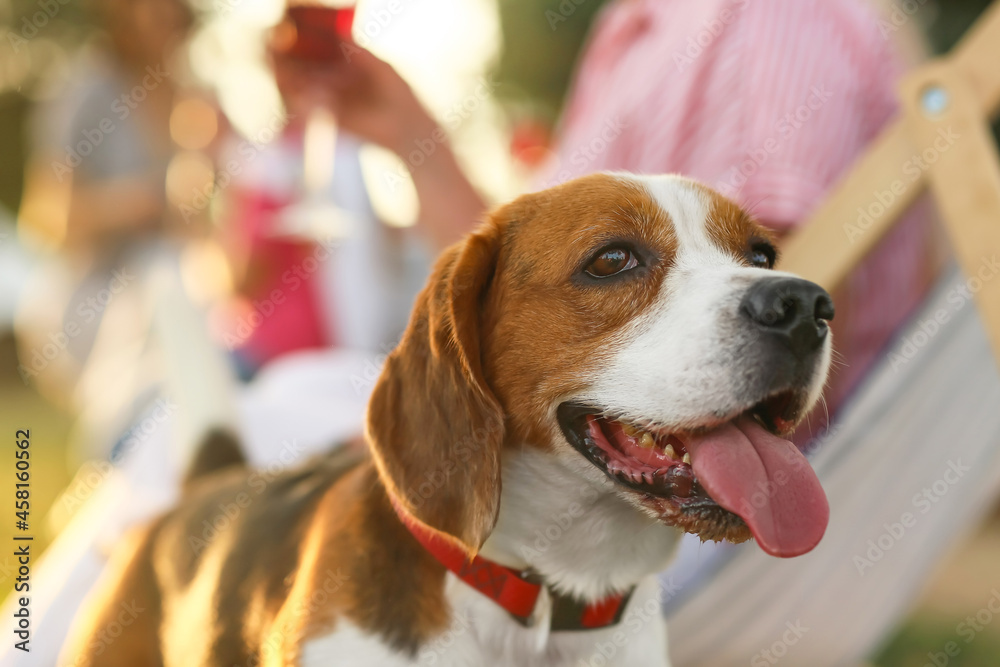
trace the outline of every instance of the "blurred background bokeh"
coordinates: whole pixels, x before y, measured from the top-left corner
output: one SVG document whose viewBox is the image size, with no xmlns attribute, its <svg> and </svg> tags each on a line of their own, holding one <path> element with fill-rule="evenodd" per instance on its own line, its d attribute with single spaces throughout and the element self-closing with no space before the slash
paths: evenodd
<svg viewBox="0 0 1000 667">
<path fill-rule="evenodd" d="M 65 526 L 86 494 L 64 492 L 106 454 L 94 433 L 121 431 L 130 404 L 154 383 L 135 369 L 164 362 L 141 351 L 98 372 L 86 366 L 95 346 L 130 345 L 102 340 L 87 326 L 106 317 L 142 318 L 143 296 L 130 294 L 129 274 L 114 276 L 122 258 L 140 266 L 157 260 L 152 241 L 174 243 L 191 297 L 210 314 L 212 334 L 223 348 L 233 334 L 227 324 L 253 311 L 254 264 L 247 248 L 263 242 L 240 228 L 243 215 L 269 206 L 282 171 L 311 158 L 278 150 L 289 126 L 323 144 L 324 123 L 306 123 L 285 107 L 266 50 L 269 31 L 283 16 L 280 0 L 7 0 L 0 0 L 0 353 L 0 428 L 9 449 L 15 429 L 32 428 L 34 534 L 42 548 Z M 533 168 L 544 161 L 580 49 L 603 0 L 404 0 L 400 3 L 360 2 L 354 28 L 356 41 L 395 67 L 448 132 L 459 161 L 486 198 L 497 202 L 523 190 Z M 929 653 L 953 638 L 956 625 L 983 606 L 985 590 L 1000 584 L 1000 508 L 972 539 L 957 545 L 927 583 L 910 615 L 872 661 L 883 667 L 924 664 Z M 414 189 L 399 159 L 386 150 L 364 145 L 356 153 L 357 166 L 377 216 L 403 237 L 417 217 Z M 915 21 L 934 53 L 947 51 L 988 4 L 985 0 L 926 0 Z M 1000 666 L 1000 623 L 994 623 L 950 665 Z M 118 105 L 90 111 L 90 120 L 66 117 L 98 91 L 116 86 L 126 91 Z M 245 377 L 284 343 L 265 340 L 234 360 Z M 64 323 L 45 324 L 47 307 L 80 313 L 81 332 L 59 339 Z M 262 157 L 223 180 L 224 165 L 242 150 Z M 77 160 L 64 138 L 89 137 L 95 156 Z M 10 556 L 0 556 L 0 595 L 11 591 L 13 572 Z M 420 266 L 433 249 L 401 247 L 404 265 Z M 12 511 L 0 516 L 0 543 L 7 544 L 14 529 Z M 389 323 L 372 339 L 372 349 L 393 339 L 399 323 Z M 114 230 L 86 220 L 97 215 L 122 218 Z M 11 484 L 14 458 L 4 454 L 2 481 Z M 118 393 L 117 417 L 96 403 Z M 300 257 L 301 247 L 288 243 L 279 250 Z"/>
</svg>

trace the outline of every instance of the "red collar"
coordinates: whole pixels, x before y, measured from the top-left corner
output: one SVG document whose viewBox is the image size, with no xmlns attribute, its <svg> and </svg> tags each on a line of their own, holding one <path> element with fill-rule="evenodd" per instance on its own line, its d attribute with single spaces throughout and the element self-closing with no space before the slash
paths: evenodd
<svg viewBox="0 0 1000 667">
<path fill-rule="evenodd" d="M 432 556 L 464 582 L 502 607 L 518 622 L 529 627 L 534 624 L 533 612 L 544 584 L 531 572 L 519 572 L 477 555 L 470 560 L 467 553 L 405 512 L 393 500 L 393 506 L 402 522 L 416 539 Z M 617 624 L 621 618 L 632 591 L 608 596 L 593 603 L 585 604 L 549 589 L 552 602 L 551 630 L 583 630 L 603 628 Z"/>
</svg>

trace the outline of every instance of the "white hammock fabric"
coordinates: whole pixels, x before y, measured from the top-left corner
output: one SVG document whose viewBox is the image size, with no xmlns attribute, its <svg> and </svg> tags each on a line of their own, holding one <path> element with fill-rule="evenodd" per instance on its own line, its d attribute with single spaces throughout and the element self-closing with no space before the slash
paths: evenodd
<svg viewBox="0 0 1000 667">
<path fill-rule="evenodd" d="M 675 667 L 720 667 L 771 664 L 762 653 L 765 649 L 788 665 L 861 665 L 900 620 L 945 552 L 970 534 L 1000 496 L 1000 377 L 975 306 L 957 290 L 966 280 L 952 268 L 842 413 L 812 460 L 830 500 L 832 520 L 820 546 L 806 556 L 786 561 L 769 557 L 753 544 L 718 548 L 693 542 L 684 546 L 676 565 L 664 574 L 671 652 Z M 930 336 L 927 322 L 946 312 L 948 321 Z M 983 601 L 991 596 L 986 582 Z"/>
</svg>

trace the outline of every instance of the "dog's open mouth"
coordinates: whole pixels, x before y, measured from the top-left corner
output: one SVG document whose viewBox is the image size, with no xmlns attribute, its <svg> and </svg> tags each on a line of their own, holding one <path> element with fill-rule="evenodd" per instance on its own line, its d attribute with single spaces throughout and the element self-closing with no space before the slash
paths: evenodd
<svg viewBox="0 0 1000 667">
<path fill-rule="evenodd" d="M 825 532 L 829 512 L 826 497 L 808 461 L 791 442 L 777 435 L 791 428 L 802 405 L 798 395 L 788 392 L 773 396 L 733 418 L 682 431 L 670 432 L 655 426 L 641 426 L 607 416 L 601 408 L 566 402 L 558 408 L 558 418 L 565 437 L 577 450 L 615 482 L 638 494 L 642 504 L 665 522 L 707 540 L 745 541 L 753 536 L 767 553 L 789 558 L 812 550 Z"/>
</svg>

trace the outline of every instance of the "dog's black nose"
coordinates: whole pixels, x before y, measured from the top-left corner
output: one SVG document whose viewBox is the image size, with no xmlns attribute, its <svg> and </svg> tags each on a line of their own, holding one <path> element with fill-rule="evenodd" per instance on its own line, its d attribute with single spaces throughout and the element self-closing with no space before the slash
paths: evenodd
<svg viewBox="0 0 1000 667">
<path fill-rule="evenodd" d="M 798 278 L 783 277 L 760 280 L 748 290 L 741 303 L 741 311 L 760 327 L 771 334 L 786 339 L 792 353 L 799 357 L 815 352 L 826 338 L 828 331 L 827 321 L 834 318 L 834 304 L 829 294 L 817 284 Z"/>
</svg>

